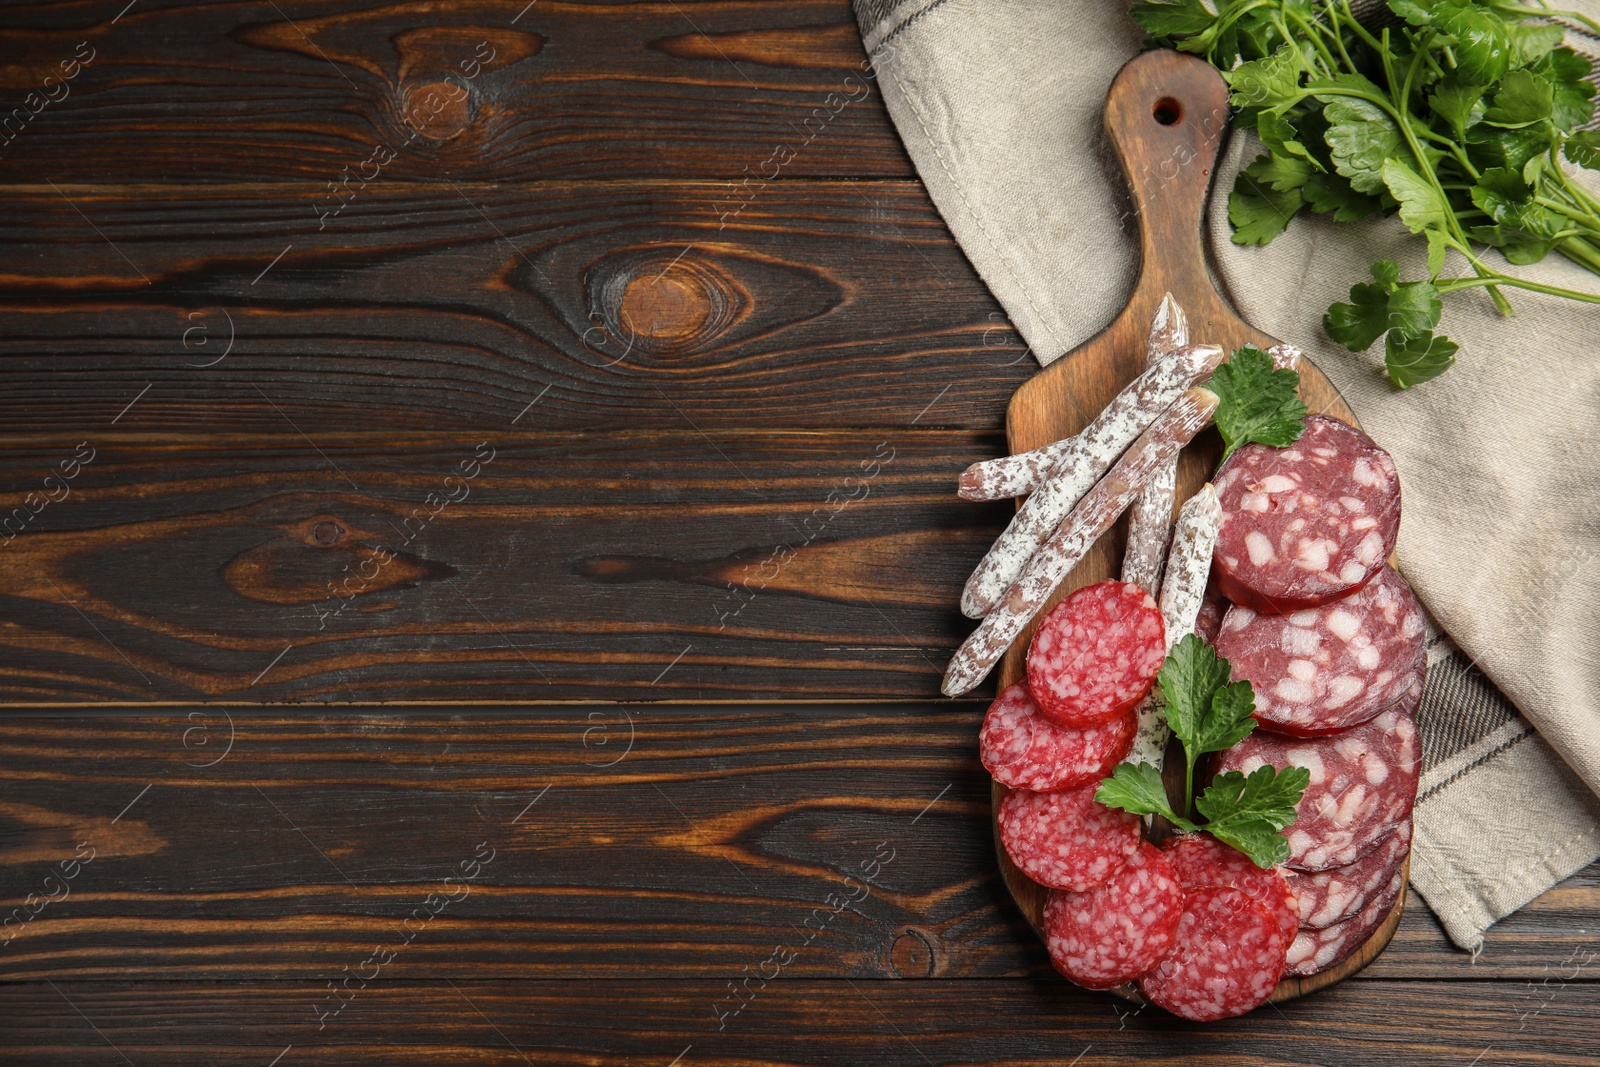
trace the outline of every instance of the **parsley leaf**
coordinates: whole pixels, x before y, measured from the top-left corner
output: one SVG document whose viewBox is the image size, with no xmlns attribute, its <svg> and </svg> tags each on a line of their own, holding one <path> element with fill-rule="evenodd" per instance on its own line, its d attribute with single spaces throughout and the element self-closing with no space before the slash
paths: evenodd
<svg viewBox="0 0 1600 1067">
<path fill-rule="evenodd" d="M 1115 807 L 1138 815 L 1161 815 L 1181 829 L 1194 830 L 1197 826 L 1172 810 L 1160 771 L 1148 763 L 1135 764 L 1124 762 L 1115 768 L 1111 777 L 1103 780 L 1095 795 L 1096 801 L 1108 807 Z"/>
<path fill-rule="evenodd" d="M 1249 856 L 1257 866 L 1264 868 L 1287 861 L 1291 851 L 1288 841 L 1279 832 L 1294 823 L 1297 807 L 1309 782 L 1309 769 L 1291 766 L 1280 771 L 1271 766 L 1261 766 L 1247 777 L 1234 770 L 1219 775 L 1195 803 L 1196 808 L 1209 819 L 1204 828 L 1220 840 Z"/>
<path fill-rule="evenodd" d="M 1184 36 L 1201 33 L 1211 28 L 1217 17 L 1199 0 L 1146 0 L 1134 5 L 1129 12 L 1130 17 L 1154 37 Z"/>
<path fill-rule="evenodd" d="M 1554 87 L 1548 80 L 1526 70 L 1516 70 L 1506 75 L 1499 85 L 1490 107 L 1484 112 L 1483 121 L 1491 125 L 1507 128 L 1520 128 L 1550 118 L 1553 111 Z"/>
<path fill-rule="evenodd" d="M 1403 143 L 1400 130 L 1388 113 L 1370 100 L 1340 95 L 1320 94 L 1316 98 L 1324 103 L 1323 115 L 1329 125 L 1324 138 L 1331 152 L 1335 168 L 1358 191 L 1371 194 L 1381 192 L 1384 187 L 1382 172 L 1385 160 L 1400 155 Z M 1382 95 L 1382 90 L 1360 75 L 1346 75 L 1325 86 Z M 1313 83 L 1312 89 L 1325 84 Z"/>
<path fill-rule="evenodd" d="M 1299 374 L 1289 369 L 1274 369 L 1271 357 L 1253 345 L 1247 345 L 1235 351 L 1228 362 L 1217 368 L 1209 386 L 1220 398 L 1214 420 L 1225 442 L 1224 459 L 1242 445 L 1253 442 L 1282 448 L 1298 439 L 1303 432 L 1307 408 L 1297 395 Z"/>
<path fill-rule="evenodd" d="M 1296 49 L 1286 44 L 1267 57 L 1241 64 L 1228 73 L 1227 78 L 1231 90 L 1230 104 L 1237 108 L 1255 108 L 1278 116 L 1299 102 L 1304 95 L 1299 84 L 1301 72 L 1300 57 Z"/>
<path fill-rule="evenodd" d="M 1442 305 L 1436 287 L 1428 281 L 1398 283 L 1390 293 L 1386 302 L 1388 327 L 1407 335 L 1418 335 L 1426 332 L 1437 326 L 1442 310 Z"/>
<path fill-rule="evenodd" d="M 1274 191 L 1267 169 L 1273 157 L 1263 154 L 1237 174 L 1234 187 L 1229 197 L 1228 214 L 1234 229 L 1232 242 L 1243 245 L 1257 244 L 1265 245 L 1285 229 L 1289 222 L 1304 204 L 1298 190 Z"/>
<path fill-rule="evenodd" d="M 1323 328 L 1329 337 L 1352 351 L 1364 351 L 1388 330 L 1388 292 L 1382 284 L 1358 283 L 1349 289 L 1350 303 L 1334 303 L 1324 315 Z"/>
<path fill-rule="evenodd" d="M 1383 183 L 1399 204 L 1399 217 L 1413 233 L 1420 233 L 1429 228 L 1443 226 L 1450 209 L 1442 193 L 1430 182 L 1424 179 L 1399 159 L 1387 159 L 1382 163 L 1381 172 Z"/>
<path fill-rule="evenodd" d="M 1458 139 L 1464 137 L 1466 128 L 1481 117 L 1482 109 L 1479 105 L 1483 97 L 1484 87 L 1450 78 L 1442 82 L 1427 99 L 1431 110 L 1451 124 Z"/>
<path fill-rule="evenodd" d="M 1311 174 L 1301 189 L 1301 194 L 1314 211 L 1326 214 L 1331 213 L 1335 221 L 1346 222 L 1366 217 L 1382 210 L 1382 202 L 1377 198 L 1354 190 L 1344 178 L 1336 174 Z"/>
<path fill-rule="evenodd" d="M 1433 6 L 1434 24 L 1455 40 L 1452 50 L 1457 72 L 1465 79 L 1478 84 L 1492 84 L 1505 74 L 1511 62 L 1512 47 L 1505 23 L 1497 13 L 1479 8 L 1468 0 L 1446 0 Z"/>
<path fill-rule="evenodd" d="M 1197 634 L 1189 633 L 1178 641 L 1159 670 L 1157 680 L 1163 698 L 1166 718 L 1173 733 L 1186 748 L 1196 743 L 1201 735 L 1203 718 L 1210 709 L 1212 696 L 1229 681 L 1230 667 Z"/>
<path fill-rule="evenodd" d="M 1453 365 L 1458 346 L 1442 335 L 1435 336 L 1431 331 L 1409 336 L 1397 331 L 1391 331 L 1385 341 L 1385 368 L 1389 379 L 1402 389 L 1409 389 L 1420 383 L 1435 378 Z"/>
<path fill-rule="evenodd" d="M 1182 815 L 1172 807 L 1160 771 L 1149 763 L 1121 763 L 1099 786 L 1094 798 L 1101 804 L 1141 815 L 1161 815 L 1182 831 L 1205 830 L 1249 856 L 1258 866 L 1266 867 L 1289 858 L 1289 844 L 1278 832 L 1294 822 L 1297 806 L 1309 781 L 1309 770 L 1291 767 L 1280 772 L 1267 765 L 1246 776 L 1235 770 L 1216 776 L 1197 799 L 1194 794 L 1193 774 L 1198 759 L 1207 752 L 1225 751 L 1253 730 L 1254 693 L 1248 681 L 1228 682 L 1232 668 L 1195 634 L 1187 635 L 1176 644 L 1158 674 L 1165 718 L 1185 750 L 1185 788 Z M 1208 821 L 1200 824 L 1187 816 L 1195 810 Z"/>
<path fill-rule="evenodd" d="M 1567 140 L 1564 149 L 1564 154 L 1569 161 L 1583 168 L 1600 171 L 1600 130 L 1587 130 L 1573 135 Z"/>
</svg>

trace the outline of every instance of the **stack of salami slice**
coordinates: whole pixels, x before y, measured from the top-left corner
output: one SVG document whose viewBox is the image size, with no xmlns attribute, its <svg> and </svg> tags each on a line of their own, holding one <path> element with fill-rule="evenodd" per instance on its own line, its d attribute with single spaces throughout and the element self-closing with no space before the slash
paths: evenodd
<svg viewBox="0 0 1600 1067">
<path fill-rule="evenodd" d="M 1093 798 L 1101 782 L 1128 753 L 1137 733 L 1137 707 L 1149 691 L 1167 648 L 1164 620 L 1150 594 L 1134 583 L 1105 582 L 1076 591 L 1046 616 L 1028 653 L 1027 680 L 1008 687 L 989 709 L 980 736 L 980 759 L 1007 790 L 997 812 L 1001 841 L 1012 861 L 1030 878 L 1051 888 L 1044 910 L 1045 937 L 1052 962 L 1063 975 L 1083 986 L 1102 990 L 1137 981 L 1144 996 L 1187 1019 L 1210 1020 L 1246 1013 L 1270 995 L 1282 975 L 1301 920 L 1298 899 L 1284 870 L 1257 868 L 1249 858 L 1202 833 L 1170 838 L 1159 848 L 1143 839 L 1144 822 L 1137 816 L 1101 805 Z"/>
<path fill-rule="evenodd" d="M 1217 651 L 1256 690 L 1258 730 L 1220 758 L 1216 769 L 1249 772 L 1262 765 L 1307 767 L 1312 777 L 1289 833 L 1291 881 L 1300 903 L 1300 928 L 1289 951 L 1287 973 L 1305 976 L 1333 967 L 1361 946 L 1388 915 L 1401 891 L 1420 765 L 1420 745 L 1413 715 L 1421 701 L 1426 665 L 1422 611 L 1403 578 L 1387 565 L 1400 527 L 1400 486 L 1393 462 L 1369 437 L 1336 419 L 1312 415 L 1300 440 L 1288 448 L 1244 447 L 1228 460 L 1215 479 L 1222 515 L 1213 564 L 1213 582 L 1222 614 L 1213 641 Z"/>
<path fill-rule="evenodd" d="M 1185 834 L 1150 844 L 1139 817 L 1098 804 L 1093 794 L 1142 733 L 1138 714 L 1171 643 L 1166 630 L 1176 616 L 1136 582 L 1103 582 L 1074 592 L 1044 618 L 1028 652 L 1026 679 L 1005 689 L 987 712 L 980 739 L 980 759 L 1006 790 L 997 815 L 1002 844 L 1019 870 L 1051 890 L 1043 915 L 1048 949 L 1057 969 L 1077 984 L 1102 990 L 1135 981 L 1146 998 L 1188 1019 L 1210 1020 L 1243 1014 L 1266 1000 L 1284 974 L 1311 975 L 1347 958 L 1382 923 L 1402 888 L 1420 754 L 1412 712 L 1420 700 L 1423 666 L 1421 612 L 1401 577 L 1385 565 L 1399 526 L 1399 486 L 1390 458 L 1360 432 L 1335 420 L 1312 416 L 1300 443 L 1280 450 L 1251 445 L 1236 452 L 1215 480 L 1218 521 L 1211 592 L 1183 618 L 1225 658 L 1256 690 L 1259 729 L 1219 759 L 1219 769 L 1304 766 L 1312 777 L 1288 836 L 1292 851 L 1288 867 L 1266 869 L 1206 834 Z"/>
</svg>

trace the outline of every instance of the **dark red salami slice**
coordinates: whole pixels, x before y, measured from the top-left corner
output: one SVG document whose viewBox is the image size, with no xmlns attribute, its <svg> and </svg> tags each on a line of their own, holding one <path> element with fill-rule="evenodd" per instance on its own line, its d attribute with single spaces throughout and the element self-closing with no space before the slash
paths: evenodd
<svg viewBox="0 0 1600 1067">
<path fill-rule="evenodd" d="M 1124 867 L 1106 883 L 1085 893 L 1051 890 L 1043 911 L 1045 938 L 1052 963 L 1067 979 L 1090 989 L 1107 989 L 1135 979 L 1153 967 L 1169 950 L 1183 909 L 1184 894 L 1170 865 L 1157 848 L 1142 841 Z"/>
<path fill-rule="evenodd" d="M 1221 627 L 1223 618 L 1229 607 L 1226 601 L 1209 589 L 1201 603 L 1200 610 L 1193 631 L 1209 644 L 1214 644 Z"/>
<path fill-rule="evenodd" d="M 980 760 L 993 777 L 1009 787 L 1046 791 L 1100 782 L 1129 753 L 1137 728 L 1137 713 L 1130 711 L 1099 725 L 1083 728 L 1060 726 L 1040 715 L 1024 683 L 1016 683 L 1004 690 L 988 710 L 980 734 Z"/>
<path fill-rule="evenodd" d="M 1311 780 L 1297 808 L 1297 820 L 1284 832 L 1292 848 L 1288 867 L 1308 871 L 1322 871 L 1355 863 L 1411 817 L 1420 766 L 1420 748 L 1414 719 L 1396 706 L 1361 726 L 1327 738 L 1299 739 L 1254 732 L 1220 757 L 1217 770 L 1237 770 L 1247 775 L 1262 765 L 1307 767 Z"/>
<path fill-rule="evenodd" d="M 1178 1016 L 1195 1021 L 1211 1021 L 1245 1014 L 1265 1001 L 1280 980 L 1289 943 L 1269 911 L 1237 888 L 1199 887 L 1186 892 L 1184 909 L 1169 953 L 1139 980 L 1139 988 L 1148 999 Z"/>
<path fill-rule="evenodd" d="M 1000 804 L 998 818 L 1001 841 L 1012 862 L 1031 879 L 1052 888 L 1083 892 L 1101 885 L 1118 872 L 1138 848 L 1142 823 L 1138 816 L 1103 806 L 1093 799 L 1098 786 L 1093 784 L 1059 792 L 1007 791 Z"/>
<path fill-rule="evenodd" d="M 1383 891 L 1400 867 L 1409 851 L 1412 837 L 1412 823 L 1408 820 L 1384 837 L 1377 846 L 1353 864 L 1315 873 L 1289 871 L 1289 881 L 1299 901 L 1299 925 L 1308 929 L 1322 929 L 1345 921 L 1360 912 L 1376 895 Z"/>
<path fill-rule="evenodd" d="M 1047 718 L 1066 726 L 1094 725 L 1132 709 L 1148 691 L 1166 655 L 1164 621 L 1153 596 L 1132 583 L 1106 581 L 1078 589 L 1045 615 L 1028 651 L 1026 672 L 1029 689 L 1038 707 Z"/>
<path fill-rule="evenodd" d="M 1334 418 L 1314 415 L 1307 418 L 1304 436 L 1286 449 L 1253 444 L 1240 448 L 1224 465 L 1214 481 L 1223 510 L 1215 560 L 1220 591 L 1230 600 L 1266 612 L 1285 612 L 1315 606 L 1357 590 L 1381 569 L 1394 548 L 1400 523 L 1401 497 L 1399 480 L 1392 458 L 1365 434 Z"/>
<path fill-rule="evenodd" d="M 1162 850 L 1171 864 L 1184 890 L 1204 886 L 1230 887 L 1241 890 L 1272 913 L 1284 936 L 1286 944 L 1294 938 L 1300 924 L 1300 909 L 1296 895 L 1284 873 L 1277 868 L 1260 868 L 1247 856 L 1206 833 L 1185 833 L 1168 838 L 1162 845 Z"/>
<path fill-rule="evenodd" d="M 1369 939 L 1390 913 L 1404 886 L 1404 880 L 1401 872 L 1396 872 L 1381 893 L 1372 898 L 1357 915 L 1340 923 L 1320 929 L 1302 929 L 1288 950 L 1286 971 L 1302 977 L 1317 974 L 1345 960 Z"/>
<path fill-rule="evenodd" d="M 1256 692 L 1256 719 L 1265 729 L 1297 736 L 1314 736 L 1338 732 L 1365 721 L 1403 697 L 1416 677 L 1425 637 L 1422 610 L 1403 579 L 1393 569 L 1385 568 L 1376 579 L 1350 597 L 1287 615 L 1265 615 L 1237 604 L 1227 612 L 1215 644 L 1218 654 L 1231 662 L 1233 679 L 1249 679 Z"/>
</svg>

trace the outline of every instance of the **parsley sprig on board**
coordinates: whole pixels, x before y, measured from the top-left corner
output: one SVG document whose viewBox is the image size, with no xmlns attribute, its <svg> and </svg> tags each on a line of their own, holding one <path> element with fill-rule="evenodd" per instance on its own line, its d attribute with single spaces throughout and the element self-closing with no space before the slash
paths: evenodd
<svg viewBox="0 0 1600 1067">
<path fill-rule="evenodd" d="M 1325 314 L 1324 327 L 1330 338 L 1361 352 L 1383 338 L 1387 374 L 1402 389 L 1434 378 L 1454 365 L 1457 346 L 1437 331 L 1445 294 L 1482 287 L 1504 315 L 1513 313 L 1503 289 L 1515 288 L 1600 304 L 1600 294 L 1543 285 L 1508 273 L 1478 253 L 1487 244 L 1515 266 L 1537 262 L 1553 250 L 1600 275 L 1600 198 L 1572 179 L 1562 164 L 1600 170 L 1600 131 L 1573 132 L 1593 118 L 1595 106 L 1590 60 L 1562 45 L 1563 29 L 1544 20 L 1554 16 L 1600 33 L 1600 25 L 1585 15 L 1512 0 L 1389 0 L 1393 25 L 1369 28 L 1353 16 L 1349 0 L 1172 0 L 1141 0 L 1130 13 L 1153 37 L 1213 62 L 1228 78 L 1237 126 L 1254 128 L 1267 150 L 1240 172 L 1228 204 L 1235 243 L 1267 244 L 1306 208 L 1344 222 L 1389 213 L 1427 243 L 1427 278 L 1402 282 L 1393 262 L 1373 264 L 1374 282 L 1360 282 Z M 1460 276 L 1443 275 L 1451 251 L 1471 270 Z"/>
<path fill-rule="evenodd" d="M 1234 770 L 1216 776 L 1197 798 L 1194 794 L 1194 771 L 1201 756 L 1230 749 L 1254 729 L 1255 696 L 1249 681 L 1229 682 L 1231 667 L 1195 634 L 1187 635 L 1175 645 L 1157 676 L 1165 718 L 1184 751 L 1186 764 L 1183 814 L 1172 809 L 1159 770 L 1147 763 L 1120 763 L 1095 793 L 1100 803 L 1141 815 L 1160 814 L 1182 831 L 1204 830 L 1243 853 L 1263 869 L 1288 859 L 1291 847 L 1280 832 L 1296 820 L 1296 808 L 1310 779 L 1307 768 L 1262 766 L 1247 776 Z M 1191 817 L 1197 811 L 1206 821 L 1198 822 Z"/>
<path fill-rule="evenodd" d="M 1291 369 L 1275 369 L 1271 357 L 1254 345 L 1246 345 L 1235 351 L 1227 362 L 1218 367 L 1208 385 L 1220 399 L 1214 420 L 1225 442 L 1224 460 L 1238 448 L 1248 443 L 1259 443 L 1272 447 L 1287 447 L 1302 436 L 1307 407 L 1298 397 L 1299 374 Z"/>
</svg>

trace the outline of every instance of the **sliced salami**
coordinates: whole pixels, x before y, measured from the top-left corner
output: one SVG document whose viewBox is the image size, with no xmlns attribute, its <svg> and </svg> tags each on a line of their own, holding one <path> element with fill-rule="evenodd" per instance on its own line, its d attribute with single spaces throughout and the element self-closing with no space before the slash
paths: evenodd
<svg viewBox="0 0 1600 1067">
<path fill-rule="evenodd" d="M 1049 955 L 1056 969 L 1075 984 L 1093 989 L 1108 989 L 1137 978 L 1152 968 L 1169 950 L 1183 909 L 1184 894 L 1169 863 L 1155 847 L 1143 841 L 1121 870 L 1101 886 L 1083 893 L 1051 890 L 1043 911 L 1044 933 Z"/>
<path fill-rule="evenodd" d="M 1002 844 L 1014 864 L 1031 879 L 1052 888 L 1084 892 L 1103 884 L 1119 871 L 1139 847 L 1142 823 L 1138 816 L 1103 806 L 1093 799 L 1098 786 L 1094 784 L 1052 793 L 1010 789 L 1002 799 L 997 815 Z"/>
<path fill-rule="evenodd" d="M 1079 726 L 1101 723 L 1132 709 L 1149 690 L 1166 654 L 1164 621 L 1153 597 L 1135 584 L 1107 581 L 1078 589 L 1044 616 L 1026 656 L 1027 685 L 1041 713 L 1060 725 Z"/>
<path fill-rule="evenodd" d="M 1080 728 L 1057 725 L 1040 714 L 1025 685 L 1019 682 L 1005 689 L 988 709 L 980 734 L 980 760 L 994 778 L 1007 786 L 1043 792 L 1100 782 L 1129 752 L 1135 735 L 1136 717 L 1130 711 L 1093 727 Z"/>
<path fill-rule="evenodd" d="M 1216 769 L 1250 773 L 1266 763 L 1278 768 L 1301 765 L 1310 771 L 1310 782 L 1298 806 L 1296 820 L 1285 833 L 1292 850 L 1287 866 L 1304 871 L 1322 871 L 1355 863 L 1411 817 L 1420 766 L 1420 747 L 1413 717 L 1396 707 L 1385 711 L 1367 723 L 1329 738 L 1303 739 L 1276 736 L 1257 731 L 1223 754 Z"/>
<path fill-rule="evenodd" d="M 1300 924 L 1300 909 L 1296 895 L 1285 873 L 1278 868 L 1260 868 L 1247 856 L 1206 833 L 1185 833 L 1168 838 L 1161 847 L 1185 890 L 1203 886 L 1223 886 L 1243 891 L 1273 915 L 1287 943 L 1293 939 Z"/>
<path fill-rule="evenodd" d="M 1140 990 L 1148 999 L 1180 1017 L 1195 1021 L 1210 1021 L 1242 1015 L 1263 1003 L 1275 988 L 1284 969 L 1288 941 L 1270 912 L 1239 889 L 1223 887 L 1198 887 L 1186 892 L 1184 908 L 1170 952 L 1138 981 Z"/>
<path fill-rule="evenodd" d="M 1193 631 L 1209 644 L 1214 644 L 1220 630 L 1223 618 L 1229 608 L 1228 603 L 1218 595 L 1208 590 L 1201 602 L 1198 614 Z"/>
<path fill-rule="evenodd" d="M 1421 608 L 1399 573 L 1386 566 L 1374 580 L 1350 597 L 1287 615 L 1265 615 L 1239 604 L 1228 610 L 1215 643 L 1217 653 L 1231 662 L 1234 679 L 1249 679 L 1256 692 L 1256 719 L 1265 729 L 1297 736 L 1315 736 L 1340 731 L 1365 721 L 1399 700 L 1411 686 L 1424 652 L 1425 630 Z"/>
<path fill-rule="evenodd" d="M 1217 549 L 1218 582 L 1222 593 L 1231 600 L 1264 612 L 1278 613 L 1312 607 L 1354 592 L 1379 572 L 1394 548 L 1400 523 L 1401 497 L 1398 475 L 1391 457 L 1365 434 L 1336 419 L 1315 414 L 1307 418 L 1303 436 L 1286 449 L 1253 444 L 1241 448 L 1224 464 L 1215 480 L 1223 512 Z"/>
<path fill-rule="evenodd" d="M 1322 929 L 1345 921 L 1356 915 L 1379 893 L 1383 891 L 1400 867 L 1409 851 L 1412 837 L 1412 822 L 1408 820 L 1383 838 L 1375 848 L 1353 864 L 1315 873 L 1289 871 L 1289 880 L 1298 898 L 1300 911 L 1299 926 L 1308 929 Z"/>
<path fill-rule="evenodd" d="M 1319 929 L 1302 929 L 1288 950 L 1286 968 L 1289 974 L 1308 976 L 1322 972 L 1346 959 L 1368 940 L 1391 912 L 1404 887 L 1404 880 L 1401 872 L 1396 872 L 1382 891 L 1371 899 L 1357 915 L 1340 923 Z"/>
</svg>

